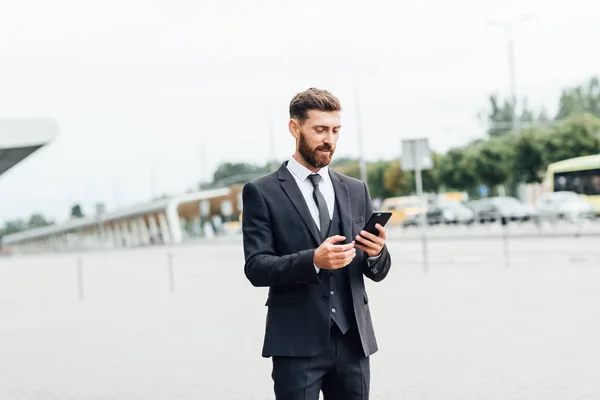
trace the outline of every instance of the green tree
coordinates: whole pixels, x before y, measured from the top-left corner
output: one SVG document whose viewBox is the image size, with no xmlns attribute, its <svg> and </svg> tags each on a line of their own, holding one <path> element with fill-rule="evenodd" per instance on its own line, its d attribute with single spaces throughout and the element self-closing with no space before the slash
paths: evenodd
<svg viewBox="0 0 600 400">
<path fill-rule="evenodd" d="M 503 101 L 499 99 L 497 95 L 494 94 L 489 96 L 489 110 L 486 117 L 489 128 L 487 132 L 489 137 L 497 137 L 502 136 L 513 130 L 513 115 L 517 113 L 519 121 L 524 124 L 528 125 L 536 121 L 533 113 L 529 108 L 526 98 L 522 102 L 523 105 L 521 110 L 516 109 L 512 101 L 505 100 Z"/>
<path fill-rule="evenodd" d="M 544 154 L 543 140 L 546 133 L 537 128 L 531 128 L 523 131 L 519 134 L 510 136 L 511 140 L 506 142 L 506 147 L 508 147 L 510 160 L 509 164 L 511 177 L 514 182 L 535 183 L 541 182 L 543 178 L 543 172 L 547 164 Z"/>
<path fill-rule="evenodd" d="M 28 228 L 37 228 L 52 225 L 52 222 L 48 221 L 44 216 L 38 213 L 33 213 L 30 217 L 28 224 Z"/>
<path fill-rule="evenodd" d="M 580 156 L 591 155 L 600 153 L 600 119 L 590 114 L 573 114 L 559 121 L 552 126 L 550 134 L 546 138 L 543 145 L 546 156 L 549 163 Z"/>
<path fill-rule="evenodd" d="M 385 175 L 386 171 L 393 162 L 389 161 L 380 160 L 378 161 L 367 164 L 367 176 L 370 193 L 372 198 L 384 198 L 396 195 L 395 191 L 391 191 L 386 187 L 385 180 Z M 403 180 L 403 176 L 398 178 Z"/>
<path fill-rule="evenodd" d="M 440 184 L 451 190 L 468 190 L 474 188 L 477 183 L 477 177 L 474 171 L 468 168 L 468 165 L 465 161 L 466 148 L 454 148 L 449 150 L 446 154 L 441 157 L 437 168 L 437 172 Z"/>
<path fill-rule="evenodd" d="M 405 191 L 406 187 L 406 179 L 404 171 L 402 170 L 400 161 L 395 160 L 387 164 L 383 170 L 383 186 L 385 190 L 383 197 L 388 197 L 397 196 L 401 194 Z"/>
<path fill-rule="evenodd" d="M 331 163 L 330 162 L 330 166 L 332 169 L 337 167 L 344 166 L 350 164 L 358 164 L 359 160 L 355 158 L 351 157 L 334 157 Z"/>
<path fill-rule="evenodd" d="M 593 77 L 584 85 L 578 85 L 574 87 L 563 90 L 560 97 L 558 111 L 555 119 L 562 119 L 574 114 L 589 113 L 598 117 L 600 117 L 600 79 L 597 77 Z"/>
<path fill-rule="evenodd" d="M 5 224 L 4 230 L 4 234 L 7 235 L 16 233 L 21 232 L 27 229 L 27 224 L 24 220 L 20 219 L 16 219 L 18 220 L 7 221 Z"/>
<path fill-rule="evenodd" d="M 551 122 L 547 108 L 543 106 L 541 109 L 539 114 L 537 118 L 538 125 L 545 126 L 549 125 Z"/>
<path fill-rule="evenodd" d="M 335 164 L 333 163 L 330 165 L 331 169 L 341 174 L 349 176 L 358 179 L 360 178 L 360 169 L 358 161 L 351 159 L 344 159 L 343 161 L 339 161 Z"/>
<path fill-rule="evenodd" d="M 466 167 L 475 173 L 479 181 L 492 190 L 499 185 L 503 184 L 507 181 L 509 174 L 507 166 L 507 162 L 509 158 L 508 150 L 498 138 L 493 138 L 479 145 L 470 147 L 466 152 L 465 157 L 465 163 Z"/>
<path fill-rule="evenodd" d="M 71 217 L 74 218 L 80 218 L 84 217 L 84 215 L 80 204 L 75 204 L 77 205 L 72 206 L 71 211 Z"/>
<path fill-rule="evenodd" d="M 263 174 L 270 173 L 272 165 L 267 164 L 263 166 L 247 163 L 240 163 L 226 162 L 220 164 L 215 171 L 213 175 L 213 184 L 227 180 L 229 184 L 237 183 L 241 183 Z M 239 176 L 239 179 L 234 179 Z"/>
</svg>

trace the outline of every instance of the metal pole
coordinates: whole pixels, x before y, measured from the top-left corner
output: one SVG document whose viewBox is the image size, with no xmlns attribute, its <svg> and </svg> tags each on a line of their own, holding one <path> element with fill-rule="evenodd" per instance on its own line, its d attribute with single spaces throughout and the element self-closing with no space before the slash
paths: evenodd
<svg viewBox="0 0 600 400">
<path fill-rule="evenodd" d="M 274 171 L 277 167 L 277 160 L 275 147 L 274 126 L 273 120 L 270 121 L 269 131 L 270 139 L 269 137 L 270 142 L 271 160 L 269 164 L 271 165 L 271 169 Z"/>
<path fill-rule="evenodd" d="M 83 301 L 84 297 L 83 279 L 82 258 L 78 256 L 77 261 L 77 269 L 78 289 L 78 293 L 79 301 Z"/>
<path fill-rule="evenodd" d="M 426 223 L 427 225 L 425 207 L 426 204 L 423 197 L 423 185 L 422 181 L 421 160 L 417 160 L 416 147 L 416 141 L 412 141 L 412 159 L 416 166 L 415 171 L 415 179 L 417 195 L 422 208 L 422 212 L 420 216 L 421 233 L 423 257 L 424 271 L 426 274 L 428 271 L 428 256 L 426 231 Z"/>
<path fill-rule="evenodd" d="M 417 191 L 417 195 L 421 204 L 422 208 L 422 212 L 420 216 L 421 231 L 422 243 L 423 256 L 424 272 L 427 273 L 428 271 L 428 256 L 426 230 L 426 220 L 425 203 L 423 195 L 422 173 L 420 168 L 415 171 Z"/>
<path fill-rule="evenodd" d="M 202 140 L 200 146 L 200 186 L 202 183 L 206 183 L 207 168 L 206 167 L 206 148 L 204 140 Z M 198 190 L 202 190 L 201 186 Z"/>
<path fill-rule="evenodd" d="M 499 27 L 505 31 L 507 35 L 508 52 L 509 76 L 510 86 L 513 108 L 512 124 L 511 128 L 516 132 L 520 132 L 520 123 L 516 108 L 517 104 L 516 66 L 514 47 L 515 40 L 514 39 L 514 28 L 518 25 L 531 19 L 531 15 L 523 15 L 518 18 L 504 22 L 493 20 L 488 21 L 488 24 Z"/>
<path fill-rule="evenodd" d="M 359 162 L 360 176 L 360 180 L 366 183 L 367 181 L 367 168 L 366 161 L 364 153 L 364 144 L 362 128 L 361 111 L 360 107 L 359 94 L 359 84 L 356 84 L 355 89 L 355 94 L 357 122 L 357 131 L 359 151 Z"/>
<path fill-rule="evenodd" d="M 508 52 L 509 72 L 509 76 L 511 91 L 512 102 L 513 106 L 512 125 L 513 130 L 518 133 L 520 129 L 519 122 L 519 117 L 517 111 L 517 96 L 516 73 L 516 68 L 514 48 L 514 38 L 512 26 L 509 25 L 507 28 L 508 42 Z"/>
<path fill-rule="evenodd" d="M 509 268 L 510 263 L 509 252 L 508 229 L 508 225 L 504 225 L 503 227 L 502 225 L 503 235 L 503 245 L 505 264 L 505 268 Z"/>
<path fill-rule="evenodd" d="M 150 195 L 151 201 L 155 199 L 156 197 L 156 169 L 155 160 L 151 160 L 150 171 Z"/>
<path fill-rule="evenodd" d="M 168 263 L 169 283 L 170 293 L 173 294 L 174 292 L 174 276 L 173 257 L 172 252 L 168 252 Z"/>
</svg>

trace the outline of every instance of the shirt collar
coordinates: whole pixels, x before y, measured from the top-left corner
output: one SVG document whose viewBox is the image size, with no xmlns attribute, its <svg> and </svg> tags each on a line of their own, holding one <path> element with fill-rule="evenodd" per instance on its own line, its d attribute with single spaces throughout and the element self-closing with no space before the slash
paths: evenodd
<svg viewBox="0 0 600 400">
<path fill-rule="evenodd" d="M 298 162 L 294 157 L 290 157 L 288 162 L 288 166 L 291 172 L 298 177 L 301 181 L 305 181 L 310 175 L 314 173 Z M 323 180 L 329 180 L 328 168 L 327 166 L 320 168 L 317 172 Z"/>
</svg>

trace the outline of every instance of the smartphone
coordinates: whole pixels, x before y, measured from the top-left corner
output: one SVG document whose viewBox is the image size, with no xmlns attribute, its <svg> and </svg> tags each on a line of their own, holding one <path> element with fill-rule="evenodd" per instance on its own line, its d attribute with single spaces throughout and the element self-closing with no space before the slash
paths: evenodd
<svg viewBox="0 0 600 400">
<path fill-rule="evenodd" d="M 379 232 L 375 226 L 378 222 L 381 226 L 385 226 L 388 221 L 392 215 L 392 213 L 387 211 L 377 211 L 372 214 L 370 218 L 364 227 L 363 230 L 378 236 Z"/>
</svg>

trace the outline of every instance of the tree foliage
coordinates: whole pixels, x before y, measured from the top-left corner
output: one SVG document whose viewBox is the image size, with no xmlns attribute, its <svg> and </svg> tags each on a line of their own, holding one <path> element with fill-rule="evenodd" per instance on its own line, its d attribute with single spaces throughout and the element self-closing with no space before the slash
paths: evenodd
<svg viewBox="0 0 600 400">
<path fill-rule="evenodd" d="M 240 163 L 226 162 L 219 165 L 215 171 L 213 175 L 213 182 L 218 182 L 230 178 L 237 176 L 241 176 L 245 177 L 253 175 L 267 174 L 267 173 L 271 172 L 271 167 L 268 163 L 265 165 L 258 165 L 247 163 Z"/>
<path fill-rule="evenodd" d="M 72 206 L 71 211 L 71 217 L 74 218 L 80 218 L 84 217 L 84 215 L 82 211 L 82 208 L 80 204 L 76 204 Z"/>
<path fill-rule="evenodd" d="M 3 229 L 0 229 L 0 234 L 7 235 L 25 231 L 25 230 L 38 228 L 54 224 L 54 222 L 46 219 L 41 213 L 35 213 L 30 216 L 28 220 L 22 219 L 18 219 L 7 221 L 4 225 Z"/>
<path fill-rule="evenodd" d="M 465 167 L 474 172 L 479 182 L 491 189 L 506 182 L 509 175 L 507 167 L 508 153 L 508 149 L 499 138 L 493 138 L 481 144 L 469 148 L 465 156 Z"/>
<path fill-rule="evenodd" d="M 46 226 L 51 225 L 54 223 L 52 222 L 47 220 L 42 214 L 39 213 L 35 213 L 30 216 L 28 226 L 30 228 L 37 228 Z"/>
<path fill-rule="evenodd" d="M 403 171 L 401 170 L 399 161 L 391 161 L 379 160 L 372 163 L 368 163 L 367 168 L 367 177 L 372 198 L 382 198 L 398 196 L 404 188 L 405 182 L 405 176 Z"/>
<path fill-rule="evenodd" d="M 448 190 L 468 190 L 474 188 L 477 183 L 477 177 L 474 170 L 470 169 L 466 162 L 466 148 L 453 148 L 441 157 L 437 170 L 439 180 Z"/>
<path fill-rule="evenodd" d="M 511 150 L 509 156 L 509 167 L 513 178 L 516 182 L 535 183 L 540 183 L 543 179 L 543 172 L 547 164 L 543 144 L 544 134 L 538 130 L 534 129 L 528 129 L 518 135 L 514 135 L 510 138 Z"/>
<path fill-rule="evenodd" d="M 522 123 L 528 125 L 534 122 L 537 119 L 532 110 L 530 110 L 526 98 L 522 102 L 522 108 L 518 110 L 513 102 L 508 100 L 500 100 L 498 96 L 494 94 L 489 97 L 489 110 L 487 116 L 487 123 L 489 126 L 487 133 L 490 138 L 503 136 L 511 131 L 515 128 L 513 125 L 513 115 L 517 113 L 517 119 Z M 540 113 L 540 117 L 545 118 L 545 112 L 543 109 Z"/>
<path fill-rule="evenodd" d="M 548 112 L 543 106 L 538 113 L 534 112 L 529 106 L 527 99 L 523 99 L 521 102 L 522 105 L 520 109 L 516 108 L 512 101 L 506 100 L 500 100 L 496 94 L 489 97 L 489 106 L 486 118 L 489 127 L 487 133 L 490 138 L 503 136 L 509 133 L 515 129 L 514 125 L 513 116 L 516 112 L 520 125 L 527 127 L 534 125 L 546 125 L 549 121 Z"/>
<path fill-rule="evenodd" d="M 557 122 L 552 128 L 551 134 L 547 135 L 543 143 L 546 156 L 549 163 L 580 156 L 591 155 L 600 153 L 600 119 L 597 118 L 590 114 L 580 114 L 576 115 L 571 115 L 562 120 Z"/>
<path fill-rule="evenodd" d="M 383 172 L 383 188 L 385 189 L 384 193 L 390 196 L 397 196 L 403 193 L 406 188 L 406 179 L 404 171 L 402 170 L 400 161 L 396 160 L 388 163 L 387 167 L 382 168 Z"/>
<path fill-rule="evenodd" d="M 600 77 L 593 77 L 584 85 L 578 85 L 574 87 L 563 90 L 559 102 L 559 107 L 555 119 L 562 119 L 575 114 L 583 114 L 588 113 L 600 118 Z"/>
</svg>

